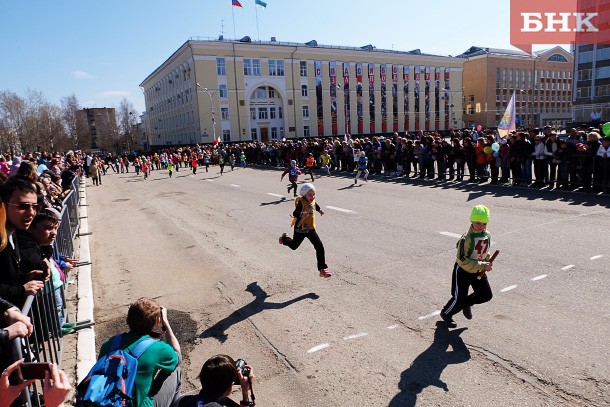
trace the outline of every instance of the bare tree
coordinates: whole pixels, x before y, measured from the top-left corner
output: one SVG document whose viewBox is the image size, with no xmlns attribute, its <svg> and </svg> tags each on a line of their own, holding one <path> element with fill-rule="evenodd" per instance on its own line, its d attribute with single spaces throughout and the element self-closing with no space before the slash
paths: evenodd
<svg viewBox="0 0 610 407">
<path fill-rule="evenodd" d="M 138 116 L 135 108 L 132 103 L 125 98 L 121 100 L 117 115 L 117 120 L 120 133 L 125 141 L 128 150 L 135 149 L 135 138 L 136 134 L 133 133 L 133 127 L 138 123 Z"/>
<path fill-rule="evenodd" d="M 78 149 L 83 149 L 88 150 L 91 146 L 91 139 L 89 135 L 88 127 L 85 119 L 85 115 L 78 113 L 81 109 L 80 105 L 76 96 L 72 94 L 61 99 L 62 111 L 62 117 L 66 132 L 72 143 L 71 148 Z"/>
<path fill-rule="evenodd" d="M 0 119 L 3 124 L 3 135 L 2 140 L 7 150 L 14 154 L 22 151 L 21 136 L 24 131 L 26 119 L 26 111 L 25 101 L 15 93 L 8 91 L 0 92 Z"/>
</svg>

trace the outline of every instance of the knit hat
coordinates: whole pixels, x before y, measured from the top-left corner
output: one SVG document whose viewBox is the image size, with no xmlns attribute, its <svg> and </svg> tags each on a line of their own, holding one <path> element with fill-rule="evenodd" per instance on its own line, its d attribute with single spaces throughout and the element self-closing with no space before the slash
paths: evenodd
<svg viewBox="0 0 610 407">
<path fill-rule="evenodd" d="M 473 208 L 470 216 L 470 220 L 471 222 L 475 222 L 488 223 L 490 218 L 490 212 L 488 208 L 486 206 L 482 205 L 478 205 Z"/>
<path fill-rule="evenodd" d="M 315 188 L 313 184 L 311 183 L 306 183 L 302 185 L 300 189 L 300 194 L 303 198 L 310 190 L 314 190 L 315 192 Z"/>
</svg>

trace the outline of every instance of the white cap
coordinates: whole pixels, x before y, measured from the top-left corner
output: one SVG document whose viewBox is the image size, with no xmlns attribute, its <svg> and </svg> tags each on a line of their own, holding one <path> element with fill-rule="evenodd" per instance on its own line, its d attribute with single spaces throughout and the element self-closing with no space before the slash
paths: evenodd
<svg viewBox="0 0 610 407">
<path fill-rule="evenodd" d="M 311 183 L 306 183 L 302 185 L 300 189 L 300 195 L 304 197 L 310 190 L 314 190 L 315 192 L 315 188 L 313 184 Z"/>
</svg>

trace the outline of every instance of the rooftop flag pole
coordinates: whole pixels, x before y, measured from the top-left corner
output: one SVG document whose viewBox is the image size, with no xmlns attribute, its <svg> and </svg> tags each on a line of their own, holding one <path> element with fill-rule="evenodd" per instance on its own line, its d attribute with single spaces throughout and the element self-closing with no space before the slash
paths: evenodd
<svg viewBox="0 0 610 407">
<path fill-rule="evenodd" d="M 234 35 L 234 39 L 236 39 L 236 32 L 234 14 L 234 8 L 237 7 L 244 8 L 238 0 L 232 0 L 232 15 L 233 23 Z"/>
<path fill-rule="evenodd" d="M 258 8 L 265 9 L 266 9 L 267 5 L 268 4 L 260 0 L 255 0 L 256 21 L 257 27 L 257 31 L 258 41 L 260 41 L 260 36 L 258 18 Z"/>
</svg>

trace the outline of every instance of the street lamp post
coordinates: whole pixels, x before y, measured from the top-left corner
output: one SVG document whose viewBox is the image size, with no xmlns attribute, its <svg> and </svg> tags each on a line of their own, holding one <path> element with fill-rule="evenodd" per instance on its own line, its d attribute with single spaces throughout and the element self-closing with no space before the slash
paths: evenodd
<svg viewBox="0 0 610 407">
<path fill-rule="evenodd" d="M 213 128 L 213 139 L 216 140 L 216 133 L 215 116 L 213 104 L 212 94 L 208 89 L 203 87 L 198 83 L 195 85 L 207 93 L 210 99 L 211 113 L 212 122 Z"/>
</svg>

